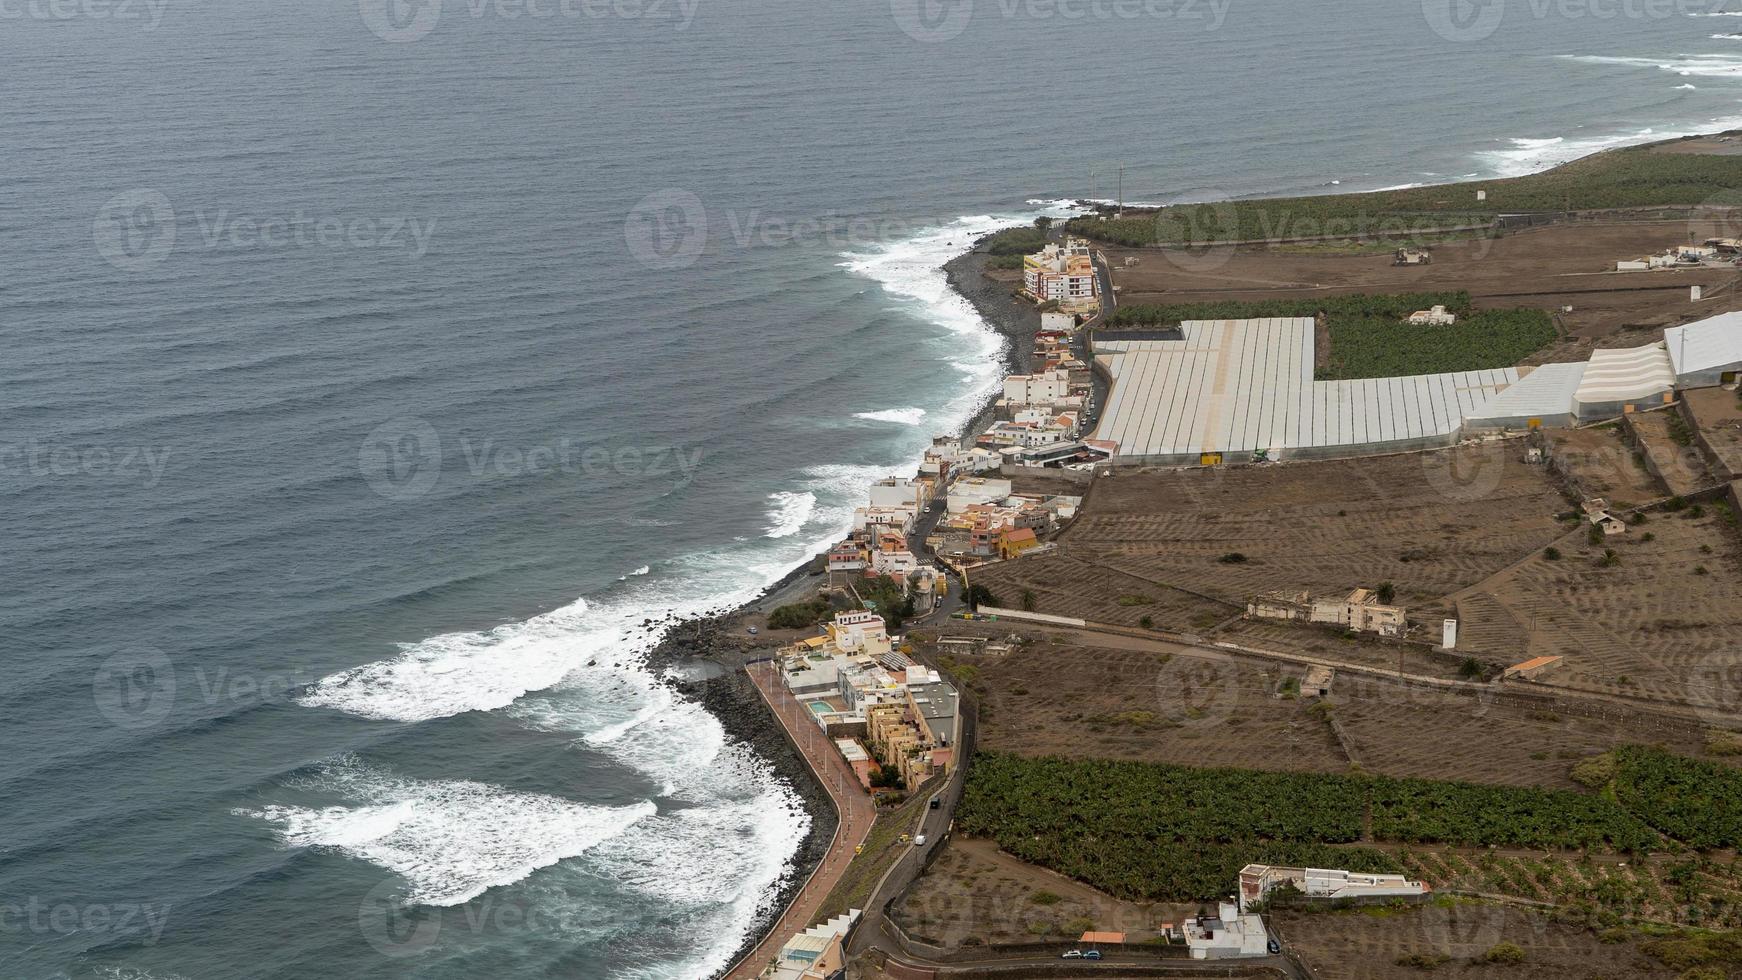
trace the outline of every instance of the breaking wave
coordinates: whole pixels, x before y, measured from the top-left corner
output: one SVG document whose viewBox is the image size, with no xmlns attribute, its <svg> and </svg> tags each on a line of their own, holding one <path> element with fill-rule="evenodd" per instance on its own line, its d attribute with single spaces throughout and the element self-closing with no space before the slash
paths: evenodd
<svg viewBox="0 0 1742 980">
<path fill-rule="evenodd" d="M 239 815 L 275 823 L 286 846 L 329 848 L 394 872 L 409 883 L 408 900 L 423 905 L 448 906 L 464 903 L 490 888 L 520 880 L 533 871 L 581 854 L 658 812 L 652 800 L 624 807 L 599 807 L 465 780 L 429 781 L 410 779 L 350 758 L 325 765 L 297 783 L 304 788 L 336 793 L 352 803 L 318 808 L 278 805 L 234 811 Z"/>
</svg>

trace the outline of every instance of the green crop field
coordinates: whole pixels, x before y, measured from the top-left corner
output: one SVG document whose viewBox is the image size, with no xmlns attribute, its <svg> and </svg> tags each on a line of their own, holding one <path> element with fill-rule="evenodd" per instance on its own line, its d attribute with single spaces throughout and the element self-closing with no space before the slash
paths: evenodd
<svg viewBox="0 0 1742 980">
<path fill-rule="evenodd" d="M 1545 172 L 1523 177 L 1369 193 L 1241 200 L 1179 206 L 1102 221 L 1094 216 L 1074 218 L 1065 225 L 1070 233 L 1129 247 L 1290 238 L 1382 236 L 1488 224 L 1501 213 L 1692 205 L 1704 203 L 1742 205 L 1742 157 L 1654 153 L 1645 148 L 1626 148 L 1588 157 Z M 1477 202 L 1477 190 L 1486 191 L 1486 201 Z"/>
<path fill-rule="evenodd" d="M 1319 380 L 1342 380 L 1510 367 L 1553 341 L 1557 334 L 1548 314 L 1539 310 L 1473 310 L 1468 292 L 1350 295 L 1346 296 L 1249 302 L 1232 301 L 1162 305 L 1134 304 L 1120 307 L 1107 321 L 1107 330 L 1178 324 L 1181 320 L 1325 316 L 1331 339 L 1329 365 L 1317 373 Z M 1441 304 L 1459 317 L 1453 326 L 1413 326 L 1402 321 L 1410 312 Z"/>
<path fill-rule="evenodd" d="M 1006 851 L 1126 899 L 1189 901 L 1225 895 L 1239 867 L 1252 862 L 1395 871 L 1395 858 L 1374 848 L 1339 846 L 1360 842 L 1369 812 L 1374 841 L 1535 848 L 1582 848 L 1620 852 L 1647 851 L 1661 842 L 1646 822 L 1605 795 L 1441 781 L 1186 767 L 1132 762 L 1025 757 L 984 752 L 974 756 L 956 825 L 965 833 L 990 838 Z"/>
<path fill-rule="evenodd" d="M 1629 745 L 1615 751 L 1616 768 L 1612 788 L 1616 798 L 1628 808 L 1643 815 L 1657 829 L 1696 848 L 1732 848 L 1742 845 L 1742 772 L 1727 766 L 1681 757 L 1656 748 Z"/>
</svg>

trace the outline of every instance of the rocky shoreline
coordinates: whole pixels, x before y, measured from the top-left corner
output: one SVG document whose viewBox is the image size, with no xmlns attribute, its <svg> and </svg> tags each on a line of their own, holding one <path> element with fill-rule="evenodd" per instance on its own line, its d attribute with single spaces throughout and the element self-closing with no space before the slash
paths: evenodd
<svg viewBox="0 0 1742 980">
<path fill-rule="evenodd" d="M 734 962 L 760 944 L 767 928 L 825 855 L 839 821 L 831 800 L 772 714 L 742 668 L 746 663 L 772 655 L 772 647 L 749 636 L 742 626 L 742 618 L 813 594 L 820 574 L 813 570 L 814 562 L 807 560 L 742 607 L 676 624 L 647 656 L 647 666 L 656 674 L 668 675 L 679 692 L 699 703 L 719 721 L 728 737 L 745 744 L 799 795 L 812 818 L 810 830 L 793 857 L 793 873 L 776 894 L 754 934 L 733 954 Z M 989 255 L 976 248 L 944 264 L 949 286 L 971 303 L 986 323 L 1005 338 L 1003 360 L 1007 374 L 1027 371 L 1031 341 L 1039 326 L 1039 314 L 1032 305 L 1016 299 L 1010 285 L 983 276 Z M 992 392 L 961 433 L 965 436 L 983 431 L 992 422 L 997 394 Z"/>
</svg>

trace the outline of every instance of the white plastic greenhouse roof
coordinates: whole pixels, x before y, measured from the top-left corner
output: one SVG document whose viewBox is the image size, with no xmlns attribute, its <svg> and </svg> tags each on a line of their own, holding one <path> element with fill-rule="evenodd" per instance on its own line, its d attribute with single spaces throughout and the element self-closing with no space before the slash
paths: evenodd
<svg viewBox="0 0 1742 980">
<path fill-rule="evenodd" d="M 1675 372 L 1663 343 L 1654 343 L 1643 347 L 1620 349 L 1601 349 L 1593 351 L 1581 382 L 1573 396 L 1582 406 L 1631 401 L 1670 390 L 1675 384 Z"/>
<path fill-rule="evenodd" d="M 1665 346 L 1677 376 L 1732 367 L 1742 363 L 1742 312 L 1731 312 L 1686 325 L 1665 329 Z"/>
<path fill-rule="evenodd" d="M 1493 397 L 1484 409 L 1469 416 L 1469 421 L 1478 424 L 1489 421 L 1499 421 L 1571 414 L 1574 396 L 1582 382 L 1588 364 L 1581 362 L 1546 364 L 1532 368 L 1519 369 L 1519 381 Z"/>
<path fill-rule="evenodd" d="M 1115 381 L 1095 437 L 1115 441 L 1124 456 L 1172 456 L 1208 452 L 1350 447 L 1454 437 L 1466 417 L 1483 413 L 1491 399 L 1519 379 L 1514 368 L 1418 376 L 1322 382 L 1312 380 L 1314 320 L 1306 317 L 1245 320 L 1189 321 L 1182 324 L 1183 340 L 1108 341 L 1095 344 Z"/>
</svg>

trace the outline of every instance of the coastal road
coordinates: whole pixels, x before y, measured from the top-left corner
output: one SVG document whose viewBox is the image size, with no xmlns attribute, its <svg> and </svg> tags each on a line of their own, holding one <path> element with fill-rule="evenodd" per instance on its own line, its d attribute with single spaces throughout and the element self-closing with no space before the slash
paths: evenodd
<svg viewBox="0 0 1742 980">
<path fill-rule="evenodd" d="M 919 827 L 911 833 L 926 835 L 925 846 L 913 846 L 902 854 L 879 882 L 866 904 L 859 927 L 855 930 L 849 950 L 851 955 L 875 948 L 896 956 L 905 952 L 889 927 L 882 910 L 915 880 L 923 869 L 928 855 L 944 845 L 962 794 L 968 763 L 975 747 L 976 731 L 976 714 L 969 702 L 962 698 L 957 704 L 967 710 L 959 710 L 960 729 L 957 734 L 956 751 L 957 763 L 950 771 L 942 787 L 932 795 L 939 803 L 938 809 L 922 809 Z"/>
<path fill-rule="evenodd" d="M 870 796 L 862 789 L 856 776 L 804 706 L 792 698 L 780 682 L 773 662 L 750 664 L 745 670 L 830 796 L 839 815 L 839 824 L 827 853 L 760 944 L 724 975 L 724 980 L 749 980 L 760 975 L 791 937 L 815 924 L 822 904 L 852 860 L 855 848 L 863 843 L 875 820 L 875 806 Z"/>
</svg>

